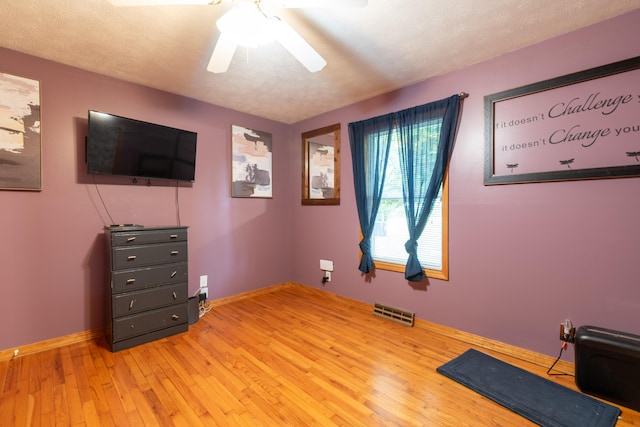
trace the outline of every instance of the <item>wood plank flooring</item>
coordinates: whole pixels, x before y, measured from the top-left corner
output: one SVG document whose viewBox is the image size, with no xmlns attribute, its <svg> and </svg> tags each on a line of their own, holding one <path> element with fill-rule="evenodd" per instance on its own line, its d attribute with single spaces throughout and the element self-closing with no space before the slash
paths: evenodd
<svg viewBox="0 0 640 427">
<path fill-rule="evenodd" d="M 419 325 L 411 328 L 372 315 L 370 306 L 302 286 L 292 286 L 216 306 L 185 333 L 115 353 L 109 353 L 101 339 L 72 344 L 0 363 L 0 426 L 403 426 L 528 426 L 532 423 L 436 372 L 437 367 L 472 347 L 545 377 L 546 367 L 524 361 L 516 355 L 482 348 L 482 341 L 474 345 Z M 617 427 L 640 426 L 640 413 L 623 408 Z M 548 378 L 576 390 L 572 377 L 561 376 Z"/>
</svg>

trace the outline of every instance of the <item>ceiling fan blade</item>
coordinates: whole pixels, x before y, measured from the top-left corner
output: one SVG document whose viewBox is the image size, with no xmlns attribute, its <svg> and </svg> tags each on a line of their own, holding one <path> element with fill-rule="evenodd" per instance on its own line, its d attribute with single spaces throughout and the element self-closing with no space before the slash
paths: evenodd
<svg viewBox="0 0 640 427">
<path fill-rule="evenodd" d="M 233 39 L 228 36 L 225 36 L 225 33 L 221 33 L 215 47 L 209 63 L 206 70 L 213 73 L 223 73 L 227 71 L 236 50 L 237 44 Z"/>
<path fill-rule="evenodd" d="M 276 31 L 276 39 L 304 66 L 311 72 L 316 72 L 322 70 L 327 64 L 326 60 L 316 51 L 290 26 L 284 21 L 274 16 L 273 21 Z"/>
<path fill-rule="evenodd" d="M 261 0 L 267 2 L 271 5 L 283 8 L 303 8 L 326 7 L 336 8 L 349 7 L 362 7 L 367 6 L 368 0 Z"/>
<path fill-rule="evenodd" d="M 123 7 L 132 6 L 148 6 L 171 5 L 205 5 L 210 3 L 215 4 L 220 1 L 204 0 L 108 0 L 112 5 L 117 6 Z"/>
</svg>

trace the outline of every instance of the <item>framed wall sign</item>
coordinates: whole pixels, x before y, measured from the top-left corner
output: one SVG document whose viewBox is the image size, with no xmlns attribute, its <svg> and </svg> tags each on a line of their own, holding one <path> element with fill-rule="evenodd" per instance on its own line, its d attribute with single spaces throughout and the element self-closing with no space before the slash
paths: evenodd
<svg viewBox="0 0 640 427">
<path fill-rule="evenodd" d="M 272 198 L 272 134 L 240 126 L 232 125 L 231 133 L 232 137 L 232 184 L 231 193 L 232 197 L 257 198 Z"/>
<path fill-rule="evenodd" d="M 485 152 L 484 185 L 621 177 L 640 176 L 640 67 L 640 56 L 491 95 L 485 96 Z"/>
<path fill-rule="evenodd" d="M 41 149 L 41 110 L 40 85 L 39 81 L 0 72 L 0 189 L 13 190 L 31 190 L 38 191 L 42 190 Z"/>
</svg>

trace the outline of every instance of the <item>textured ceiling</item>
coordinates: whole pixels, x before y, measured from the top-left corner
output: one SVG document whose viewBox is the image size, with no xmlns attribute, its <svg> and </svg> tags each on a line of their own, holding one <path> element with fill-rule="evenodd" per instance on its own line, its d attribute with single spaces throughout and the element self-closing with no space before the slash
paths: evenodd
<svg viewBox="0 0 640 427">
<path fill-rule="evenodd" d="M 457 69 L 606 19 L 640 7 L 640 0 L 372 0 L 363 8 L 271 9 L 300 33 L 329 63 L 321 72 L 310 73 L 276 42 L 254 49 L 238 48 L 227 73 L 214 75 L 205 70 L 219 34 L 215 26 L 216 19 L 233 7 L 234 3 L 216 5 L 115 7 L 106 0 L 0 0 L 0 46 L 50 60 L 289 124 Z"/>
</svg>

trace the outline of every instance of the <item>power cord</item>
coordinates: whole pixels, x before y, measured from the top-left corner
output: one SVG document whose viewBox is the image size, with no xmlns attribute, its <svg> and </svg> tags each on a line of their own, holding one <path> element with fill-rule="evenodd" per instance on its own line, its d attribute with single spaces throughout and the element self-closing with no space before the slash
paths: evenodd
<svg viewBox="0 0 640 427">
<path fill-rule="evenodd" d="M 562 346 L 561 347 L 560 352 L 558 356 L 551 366 L 549 368 L 547 372 L 547 375 L 554 376 L 573 376 L 572 374 L 564 373 L 551 373 L 551 371 L 560 359 L 564 350 L 566 350 L 567 346 L 567 342 L 563 342 Z"/>
<path fill-rule="evenodd" d="M 199 304 L 199 316 L 200 318 L 204 316 L 207 312 L 211 311 L 212 308 L 209 303 L 210 302 L 204 302 Z"/>
<path fill-rule="evenodd" d="M 205 314 L 210 311 L 211 311 L 212 307 L 210 306 L 209 302 L 205 301 L 200 301 L 199 304 L 199 318 L 201 318 Z M 192 296 L 195 297 L 200 295 L 200 289 L 197 289 Z"/>
<path fill-rule="evenodd" d="M 177 226 L 181 226 L 180 214 L 179 195 L 179 181 L 176 181 L 175 196 L 175 206 L 176 212 Z"/>
<path fill-rule="evenodd" d="M 106 204 L 100 192 L 100 190 L 95 178 L 95 174 L 92 174 L 92 179 L 98 195 L 107 215 L 111 221 L 110 224 L 115 224 L 110 214 Z"/>
</svg>

